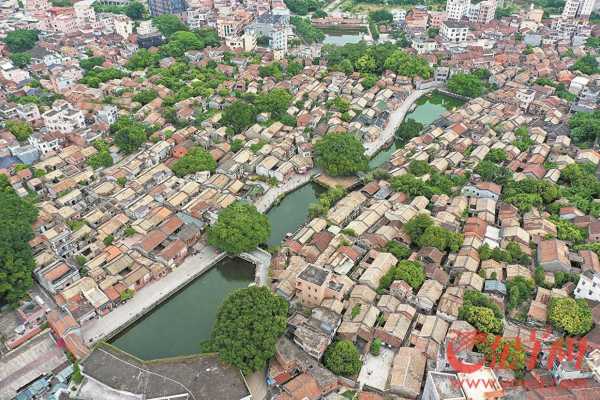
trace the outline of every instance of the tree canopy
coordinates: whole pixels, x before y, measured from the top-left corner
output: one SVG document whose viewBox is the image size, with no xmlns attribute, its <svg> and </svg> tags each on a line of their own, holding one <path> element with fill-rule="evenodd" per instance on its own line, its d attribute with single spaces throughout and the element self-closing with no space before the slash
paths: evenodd
<svg viewBox="0 0 600 400">
<path fill-rule="evenodd" d="M 585 74 L 590 75 L 600 72 L 599 64 L 594 55 L 590 54 L 586 54 L 586 55 L 578 59 L 575 63 L 571 68 L 572 70 L 579 71 Z"/>
<path fill-rule="evenodd" d="M 246 375 L 265 368 L 268 360 L 275 355 L 276 342 L 284 332 L 287 326 L 287 319 L 288 303 L 282 298 L 274 294 L 266 287 L 251 286 L 247 288 L 235 291 L 228 296 L 219 309 L 214 327 L 209 342 L 204 345 L 204 350 L 217 351 L 222 360 L 238 368 Z"/>
<path fill-rule="evenodd" d="M 18 141 L 23 141 L 27 140 L 33 131 L 32 127 L 28 123 L 24 121 L 14 120 L 10 120 L 5 123 L 6 128 L 13 134 Z"/>
<path fill-rule="evenodd" d="M 180 31 L 187 31 L 188 29 L 186 25 L 176 16 L 171 14 L 164 14 L 153 18 L 152 23 L 165 37 L 170 38 L 170 36 Z"/>
<path fill-rule="evenodd" d="M 459 313 L 458 317 L 468 322 L 472 325 L 479 331 L 491 334 L 500 334 L 503 329 L 503 325 L 502 320 L 503 314 L 499 307 L 487 296 L 480 292 L 472 290 L 466 290 L 463 299 L 463 306 L 459 309 Z"/>
<path fill-rule="evenodd" d="M 355 174 L 360 171 L 366 171 L 368 167 L 368 161 L 364 153 L 364 148 L 362 144 L 354 135 L 347 133 L 328 133 L 315 144 L 316 163 L 319 167 L 323 168 L 326 173 L 333 176 L 347 176 Z"/>
<path fill-rule="evenodd" d="M 181 158 L 174 163 L 171 167 L 176 176 L 180 177 L 201 171 L 207 171 L 214 172 L 216 168 L 216 162 L 208 151 L 198 146 L 194 146 Z"/>
<path fill-rule="evenodd" d="M 143 125 L 129 117 L 119 117 L 115 123 L 111 127 L 111 132 L 113 135 L 115 144 L 118 146 L 121 151 L 127 154 L 130 154 L 138 150 L 147 140 L 147 136 Z"/>
<path fill-rule="evenodd" d="M 8 47 L 11 52 L 23 52 L 32 49 L 38 41 L 38 30 L 21 29 L 17 29 L 7 33 L 4 41 Z"/>
<path fill-rule="evenodd" d="M 484 82 L 477 76 L 473 74 L 457 73 L 450 77 L 447 83 L 448 89 L 452 92 L 463 96 L 470 97 L 478 97 L 484 94 L 486 89 Z"/>
<path fill-rule="evenodd" d="M 23 68 L 27 66 L 31 61 L 31 56 L 29 53 L 25 52 L 15 52 L 10 55 L 10 59 L 15 66 L 19 68 Z"/>
<path fill-rule="evenodd" d="M 425 280 L 425 273 L 421 264 L 417 261 L 401 260 L 397 265 L 389 270 L 380 280 L 379 285 L 379 289 L 387 289 L 394 280 L 402 280 L 409 284 L 413 289 L 418 290 Z"/>
<path fill-rule="evenodd" d="M 384 67 L 402 76 L 414 77 L 418 76 L 424 79 L 429 79 L 432 75 L 433 71 L 425 59 L 408 53 L 401 50 L 396 50 L 385 60 Z"/>
<path fill-rule="evenodd" d="M 600 111 L 595 111 L 591 113 L 581 112 L 576 113 L 569 119 L 569 126 L 571 129 L 571 136 L 577 144 L 593 143 L 596 139 L 600 139 Z"/>
<path fill-rule="evenodd" d="M 462 234 L 450 231 L 442 227 L 434 225 L 433 219 L 429 216 L 425 214 L 418 214 L 404 225 L 404 230 L 408 233 L 411 238 L 412 242 L 421 248 L 426 247 L 434 247 L 442 251 L 448 251 L 457 252 L 462 244 L 463 240 Z"/>
<path fill-rule="evenodd" d="M 358 350 L 352 342 L 348 340 L 343 340 L 332 343 L 327 349 L 324 356 L 324 365 L 330 370 L 337 375 L 348 377 L 354 376 L 358 374 L 362 366 L 362 364 Z"/>
<path fill-rule="evenodd" d="M 580 299 L 576 300 L 572 298 L 554 298 L 550 300 L 548 311 L 548 319 L 554 328 L 564 331 L 568 335 L 578 336 L 586 334 L 592 328 L 593 322 L 590 308 L 584 299 Z"/>
<path fill-rule="evenodd" d="M 209 244 L 218 248 L 231 254 L 239 254 L 243 252 L 253 250 L 260 244 L 265 242 L 268 238 L 271 232 L 270 222 L 266 216 L 258 211 L 254 205 L 239 201 L 235 201 L 220 212 L 216 223 L 208 229 L 208 240 Z"/>
<path fill-rule="evenodd" d="M 35 263 L 29 242 L 34 236 L 31 226 L 37 218 L 38 212 L 36 207 L 27 200 L 22 198 L 14 191 L 5 175 L 0 175 L 0 216 L 2 223 L 0 227 L 0 303 L 17 304 L 19 300 L 23 298 L 32 284 L 32 272 L 35 267 Z"/>
</svg>

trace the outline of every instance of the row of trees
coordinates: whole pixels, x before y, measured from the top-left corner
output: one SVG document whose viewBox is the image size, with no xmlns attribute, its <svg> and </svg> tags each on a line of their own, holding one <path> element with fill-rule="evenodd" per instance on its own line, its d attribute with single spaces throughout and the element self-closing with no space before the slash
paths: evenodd
<svg viewBox="0 0 600 400">
<path fill-rule="evenodd" d="M 399 50 L 397 46 L 389 43 L 369 45 L 364 42 L 360 42 L 355 44 L 347 44 L 343 46 L 336 46 L 326 45 L 323 49 L 323 53 L 332 69 L 341 71 L 347 74 L 357 71 L 367 75 L 379 75 L 386 69 L 392 70 L 398 74 L 410 77 L 420 77 L 426 79 L 431 78 L 432 71 L 426 60 L 418 56 Z"/>
<path fill-rule="evenodd" d="M 0 174 L 0 215 L 1 222 L 0 227 L 0 304 L 9 304 L 16 305 L 26 294 L 32 283 L 32 274 L 35 264 L 32 251 L 28 243 L 34 237 L 32 225 L 37 218 L 38 212 L 36 206 L 25 198 L 21 198 L 14 190 L 5 175 Z"/>
</svg>

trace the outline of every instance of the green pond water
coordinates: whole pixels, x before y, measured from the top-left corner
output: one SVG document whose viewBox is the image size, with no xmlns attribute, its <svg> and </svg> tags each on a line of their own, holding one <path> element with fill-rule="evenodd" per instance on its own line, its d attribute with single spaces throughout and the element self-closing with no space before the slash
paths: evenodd
<svg viewBox="0 0 600 400">
<path fill-rule="evenodd" d="M 233 290 L 246 287 L 254 280 L 254 265 L 239 259 L 224 259 L 213 268 L 195 280 L 153 311 L 112 340 L 112 344 L 142 359 L 152 359 L 185 355 L 197 353 L 201 342 L 208 339 L 219 307 L 227 295 Z M 315 183 L 309 183 L 288 194 L 266 213 L 271 224 L 272 232 L 267 244 L 271 246 L 279 245 L 286 234 L 295 232 L 300 225 L 307 221 L 309 204 L 316 201 L 318 196 L 326 190 Z M 436 92 L 418 99 L 416 110 L 406 115 L 427 126 L 446 111 L 460 106 L 463 102 Z M 399 145 L 396 143 L 377 154 L 370 162 L 370 167 L 374 168 L 386 162 Z M 139 295 L 153 295 L 142 290 Z"/>
<path fill-rule="evenodd" d="M 209 338 L 216 316 L 219 307 L 227 295 L 235 289 L 244 288 L 254 281 L 254 265 L 238 258 L 232 259 L 226 258 L 195 280 L 149 314 L 113 339 L 111 343 L 117 347 L 134 355 L 139 358 L 147 360 L 160 358 L 194 354 L 199 352 L 200 343 Z M 138 295 L 153 295 L 150 293 L 145 293 L 143 289 Z"/>
<path fill-rule="evenodd" d="M 436 91 L 420 98 L 415 102 L 416 108 L 411 112 L 407 113 L 405 119 L 412 119 L 422 124 L 426 127 L 435 121 L 445 112 L 449 110 L 453 110 L 462 105 L 463 101 Z M 369 167 L 374 168 L 379 167 L 389 160 L 391 156 L 402 145 L 396 141 L 392 145 L 376 154 L 369 162 Z"/>
</svg>

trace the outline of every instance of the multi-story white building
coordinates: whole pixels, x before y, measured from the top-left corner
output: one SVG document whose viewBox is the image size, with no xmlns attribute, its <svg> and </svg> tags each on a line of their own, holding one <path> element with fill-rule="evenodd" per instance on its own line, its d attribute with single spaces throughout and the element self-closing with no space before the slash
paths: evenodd
<svg viewBox="0 0 600 400">
<path fill-rule="evenodd" d="M 461 43 L 466 41 L 469 30 L 468 26 L 461 22 L 453 20 L 448 20 L 442 23 L 441 29 L 441 33 L 444 40 L 448 42 L 457 43 Z"/>
<path fill-rule="evenodd" d="M 99 122 L 103 122 L 112 125 L 117 120 L 118 114 L 118 108 L 113 105 L 104 105 L 102 109 L 97 112 L 96 119 Z"/>
<path fill-rule="evenodd" d="M 34 121 L 40 118 L 40 114 L 37 105 L 32 103 L 27 103 L 25 104 L 17 104 L 16 109 L 18 115 L 20 119 L 30 122 Z"/>
<path fill-rule="evenodd" d="M 95 11 L 93 7 L 94 0 L 82 0 L 73 4 L 73 6 L 78 26 L 79 25 L 93 24 L 96 20 L 96 16 Z"/>
<path fill-rule="evenodd" d="M 469 20 L 472 22 L 483 23 L 487 23 L 494 19 L 497 6 L 497 0 L 486 0 L 480 2 L 476 4 L 471 4 L 469 10 Z"/>
<path fill-rule="evenodd" d="M 120 36 L 124 38 L 128 38 L 133 32 L 133 24 L 132 20 L 128 17 L 124 15 L 114 15 L 113 17 L 114 31 Z"/>
<path fill-rule="evenodd" d="M 594 8 L 595 0 L 566 0 L 564 8 L 563 7 L 562 17 L 566 19 L 581 18 L 589 18 Z"/>
<path fill-rule="evenodd" d="M 591 276 L 591 277 L 586 274 L 581 274 L 579 280 L 578 284 L 574 292 L 575 298 L 580 299 L 586 299 L 596 301 L 600 301 L 600 274 L 596 273 Z"/>
<path fill-rule="evenodd" d="M 49 131 L 58 131 L 64 133 L 69 133 L 81 128 L 85 127 L 85 121 L 84 116 L 81 110 L 77 110 L 70 104 L 64 100 L 56 100 L 52 106 L 52 109 L 44 113 L 42 117 L 45 125 Z"/>
<path fill-rule="evenodd" d="M 446 10 L 448 19 L 459 20 L 468 15 L 469 11 L 471 5 L 470 0 L 447 0 Z"/>
</svg>

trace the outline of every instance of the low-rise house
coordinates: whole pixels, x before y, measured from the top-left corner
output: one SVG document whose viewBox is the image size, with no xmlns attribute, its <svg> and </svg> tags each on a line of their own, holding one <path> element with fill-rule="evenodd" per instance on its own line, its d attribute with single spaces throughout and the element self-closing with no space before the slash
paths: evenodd
<svg viewBox="0 0 600 400">
<path fill-rule="evenodd" d="M 415 399 L 420 395 L 423 377 L 427 360 L 423 352 L 415 348 L 407 347 L 401 347 L 396 354 L 393 361 L 389 379 L 389 388 L 391 392 L 400 396 L 411 399 Z"/>
</svg>

